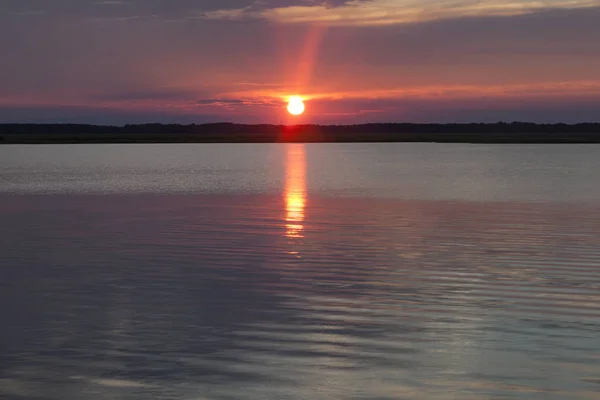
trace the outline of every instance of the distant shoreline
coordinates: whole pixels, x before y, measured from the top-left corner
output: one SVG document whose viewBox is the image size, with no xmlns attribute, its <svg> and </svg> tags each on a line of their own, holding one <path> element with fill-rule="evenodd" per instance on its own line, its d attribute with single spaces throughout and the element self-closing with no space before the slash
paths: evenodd
<svg viewBox="0 0 600 400">
<path fill-rule="evenodd" d="M 468 143 L 526 144 L 541 143 L 600 143 L 600 123 L 566 124 L 501 123 L 490 124 L 430 124 L 386 123 L 351 125 L 300 125 L 294 126 L 272 125 L 249 125 L 226 123 L 181 125 L 173 124 L 148 124 L 116 126 L 69 124 L 0 124 L 0 144 L 48 144 L 141 143 L 327 143 L 404 142 Z"/>
</svg>

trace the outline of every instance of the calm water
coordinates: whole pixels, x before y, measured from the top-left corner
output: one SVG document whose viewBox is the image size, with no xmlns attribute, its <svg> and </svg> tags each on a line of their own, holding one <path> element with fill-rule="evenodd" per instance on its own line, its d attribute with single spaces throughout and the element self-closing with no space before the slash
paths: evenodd
<svg viewBox="0 0 600 400">
<path fill-rule="evenodd" d="M 187 399 L 599 399 L 600 387 L 600 146 L 485 146 L 414 144 L 313 145 L 128 145 L 0 146 L 0 399 Z"/>
</svg>

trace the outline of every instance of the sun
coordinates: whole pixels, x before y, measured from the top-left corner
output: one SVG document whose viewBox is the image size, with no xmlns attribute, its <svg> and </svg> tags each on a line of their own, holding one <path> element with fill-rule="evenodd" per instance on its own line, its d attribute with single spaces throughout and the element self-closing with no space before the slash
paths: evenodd
<svg viewBox="0 0 600 400">
<path fill-rule="evenodd" d="M 290 100 L 289 101 L 287 107 L 288 112 L 292 115 L 297 116 L 298 116 L 304 113 L 305 109 L 305 105 L 301 97 L 297 96 L 293 96 L 288 99 Z"/>
</svg>

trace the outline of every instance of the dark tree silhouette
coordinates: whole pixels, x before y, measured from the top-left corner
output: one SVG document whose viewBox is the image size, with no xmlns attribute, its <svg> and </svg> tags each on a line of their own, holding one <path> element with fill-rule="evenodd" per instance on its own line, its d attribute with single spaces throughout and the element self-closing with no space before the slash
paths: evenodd
<svg viewBox="0 0 600 400">
<path fill-rule="evenodd" d="M 519 122 L 499 123 L 439 124 L 386 123 L 351 125 L 297 125 L 293 126 L 271 125 L 250 125 L 227 123 L 217 123 L 196 125 L 162 124 L 155 123 L 119 126 L 68 124 L 0 124 L 0 134 L 3 139 L 1 143 L 219 143 L 243 142 L 248 143 L 295 142 L 443 142 L 466 143 L 600 143 L 600 123 L 562 124 L 540 124 Z"/>
</svg>

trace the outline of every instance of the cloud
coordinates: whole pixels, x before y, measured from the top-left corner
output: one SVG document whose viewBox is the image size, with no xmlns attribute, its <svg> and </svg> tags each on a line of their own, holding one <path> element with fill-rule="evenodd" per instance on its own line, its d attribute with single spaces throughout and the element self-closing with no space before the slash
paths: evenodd
<svg viewBox="0 0 600 400">
<path fill-rule="evenodd" d="M 443 123 L 470 122 L 525 121 L 547 123 L 561 122 L 568 123 L 600 121 L 600 96 L 576 99 L 547 98 L 543 97 L 523 99 L 512 98 L 500 99 L 491 98 L 453 99 L 449 98 L 439 99 L 386 98 L 378 99 L 351 98 L 332 100 L 324 99 L 307 102 L 308 111 L 303 121 L 307 123 L 336 124 L 378 122 L 439 122 Z M 0 123 L 10 122 L 65 123 L 123 124 L 156 122 L 173 123 L 237 122 L 242 123 L 279 123 L 286 119 L 273 117 L 273 111 L 233 113 L 225 109 L 217 107 L 208 109 L 200 108 L 125 109 L 121 107 L 79 106 L 4 106 L 0 105 Z"/>
<path fill-rule="evenodd" d="M 198 100 L 195 104 L 202 105 L 235 105 L 244 104 L 244 100 L 230 99 L 207 99 L 203 100 Z"/>
<path fill-rule="evenodd" d="M 170 20 L 197 16 L 205 12 L 223 19 L 229 19 L 237 12 L 234 10 L 254 11 L 277 7 L 306 4 L 306 0 L 153 0 L 53 0 L 49 1 L 39 0 L 1 0 L 0 5 L 0 16 L 26 13 L 31 10 L 39 10 L 50 17 L 68 18 L 73 17 L 102 18 L 134 18 L 155 17 L 161 19 Z M 323 0 L 321 1 L 312 1 L 311 4 L 329 4 L 333 6 L 343 4 L 346 0 Z"/>
<path fill-rule="evenodd" d="M 124 101 L 167 100 L 182 100 L 192 98 L 198 93 L 196 92 L 183 90 L 169 89 L 156 89 L 154 90 L 121 91 L 114 93 L 102 94 L 93 96 L 94 99 L 102 101 Z"/>
<path fill-rule="evenodd" d="M 222 115 L 199 113 L 179 112 L 175 110 L 129 110 L 117 108 L 92 106 L 19 106 L 9 107 L 0 105 L 0 123 L 77 123 L 107 125 L 105 124 L 118 125 L 154 122 L 161 123 L 180 123 L 184 124 L 195 123 L 221 122 L 225 119 Z"/>
<path fill-rule="evenodd" d="M 197 14 L 197 17 L 201 19 L 224 20 L 240 20 L 253 14 L 249 12 L 251 8 L 239 8 L 237 9 L 223 9 L 219 10 L 209 11 L 202 12 Z"/>
<path fill-rule="evenodd" d="M 272 99 L 267 96 L 263 96 L 260 98 L 232 99 L 204 99 L 196 101 L 195 104 L 202 106 L 224 107 L 239 106 L 251 107 L 255 106 L 262 107 L 271 107 L 276 105 L 278 102 Z"/>
<path fill-rule="evenodd" d="M 426 101 L 492 99 L 500 100 L 521 99 L 537 99 L 552 98 L 556 99 L 583 98 L 600 98 L 600 80 L 595 81 L 577 81 L 492 85 L 427 85 L 407 87 L 388 88 L 377 90 L 364 90 L 330 91 L 319 93 L 308 93 L 302 96 L 306 101 L 328 102 L 357 100 L 364 102 L 392 99 L 396 101 Z M 281 101 L 287 92 L 275 92 L 268 90 L 262 91 L 251 91 L 232 93 L 232 95 L 243 96 L 250 99 L 254 98 L 259 99 L 263 102 L 269 102 L 269 98 L 274 105 Z M 238 104 L 247 104 L 251 101 L 240 102 L 234 101 Z"/>
<path fill-rule="evenodd" d="M 337 26 L 391 25 L 469 17 L 523 15 L 551 9 L 578 9 L 600 6 L 600 0 L 202 0 L 177 0 L 161 1 L 139 0 L 55 0 L 43 2 L 39 0 L 4 0 L 0 6 L 0 15 L 30 15 L 31 11 L 50 17 L 83 17 L 95 19 L 110 19 L 125 20 L 135 18 L 156 18 L 166 22 L 184 20 L 188 18 L 226 21 L 252 19 L 258 19 L 284 23 L 320 23 Z"/>
<path fill-rule="evenodd" d="M 468 17 L 495 16 L 509 16 L 524 15 L 551 9 L 573 9 L 588 8 L 600 6 L 600 0 L 462 0 L 353 0 L 334 6 L 324 3 L 282 6 L 259 10 L 249 8 L 214 10 L 203 14 L 206 19 L 228 19 L 261 18 L 281 23 L 320 23 L 336 26 L 354 26 L 385 25 L 402 24 Z"/>
</svg>

